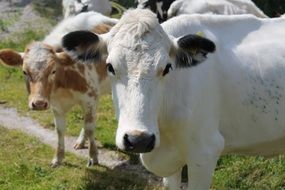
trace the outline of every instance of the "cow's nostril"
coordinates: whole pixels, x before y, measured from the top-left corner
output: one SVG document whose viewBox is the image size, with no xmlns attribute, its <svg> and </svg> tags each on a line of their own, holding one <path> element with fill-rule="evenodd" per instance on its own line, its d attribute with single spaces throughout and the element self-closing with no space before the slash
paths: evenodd
<svg viewBox="0 0 285 190">
<path fill-rule="evenodd" d="M 38 101 L 33 101 L 31 105 L 32 105 L 32 109 L 37 110 L 44 110 L 48 108 L 48 102 L 43 100 L 36 100 Z"/>
<path fill-rule="evenodd" d="M 33 101 L 32 104 L 32 108 L 36 108 L 36 105 Z"/>
<path fill-rule="evenodd" d="M 149 145 L 148 143 L 147 149 L 152 150 L 154 148 L 155 142 L 155 135 L 151 135 Z"/>
<path fill-rule="evenodd" d="M 48 107 L 48 103 L 46 101 L 43 105 L 43 108 L 47 108 Z"/>
<path fill-rule="evenodd" d="M 127 148 L 131 150 L 132 148 L 133 150 L 133 146 L 129 140 L 128 136 L 129 138 L 128 134 L 125 134 L 124 137 L 124 143 Z"/>
</svg>

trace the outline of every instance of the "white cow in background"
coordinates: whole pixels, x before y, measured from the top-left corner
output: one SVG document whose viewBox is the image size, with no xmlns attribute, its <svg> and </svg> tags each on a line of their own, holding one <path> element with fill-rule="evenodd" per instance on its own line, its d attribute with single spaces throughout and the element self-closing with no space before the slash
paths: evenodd
<svg viewBox="0 0 285 190">
<path fill-rule="evenodd" d="M 170 6 L 175 0 L 137 0 L 137 8 L 141 8 L 145 9 L 145 8 L 149 9 L 153 12 L 157 14 L 157 17 L 160 23 L 166 21 L 168 18 L 167 12 Z"/>
<path fill-rule="evenodd" d="M 147 8 L 151 10 L 156 13 L 159 20 L 159 22 L 163 22 L 172 17 L 183 14 L 193 14 L 197 13 L 202 14 L 220 14 L 225 15 L 248 14 L 252 14 L 258 17 L 264 18 L 267 17 L 251 0 L 138 0 L 137 8 Z"/>
<path fill-rule="evenodd" d="M 266 18 L 267 16 L 250 0 L 175 0 L 171 5 L 167 13 L 169 18 L 175 16 L 183 14 L 192 14 L 196 13 L 205 14 L 219 14 L 226 15 L 247 14 L 251 14 L 261 18 Z"/>
<path fill-rule="evenodd" d="M 109 0 L 63 0 L 62 3 L 63 8 L 63 12 L 64 18 L 68 18 L 67 17 L 76 15 L 83 12 L 93 11 L 101 13 L 105 15 L 110 15 L 112 10 L 112 8 L 111 4 Z"/>
<path fill-rule="evenodd" d="M 99 13 L 92 11 L 88 12 L 82 13 L 81 14 L 67 18 L 62 21 L 54 28 L 52 32 L 45 37 L 44 42 L 45 43 L 50 45 L 57 50 L 61 51 L 61 38 L 66 34 L 73 31 L 80 30 L 91 30 L 96 26 L 103 23 L 112 26 L 116 24 L 118 20 L 119 19 L 110 18 Z"/>
<path fill-rule="evenodd" d="M 84 60 L 83 55 L 91 53 L 108 56 L 106 62 L 107 69 L 111 80 L 113 99 L 118 120 L 118 127 L 116 135 L 116 144 L 121 150 L 140 153 L 143 164 L 148 170 L 159 176 L 165 177 L 165 185 L 172 190 L 180 190 L 181 180 L 181 170 L 184 165 L 188 164 L 188 190 L 204 190 L 209 189 L 217 161 L 222 154 L 258 155 L 269 156 L 277 155 L 285 152 L 284 140 L 285 136 L 285 43 L 285 20 L 281 18 L 271 19 L 262 19 L 249 15 L 226 16 L 222 15 L 187 15 L 173 18 L 161 26 L 157 20 L 156 15 L 147 10 L 141 10 L 137 9 L 126 12 L 119 22 L 113 27 L 109 33 L 102 35 L 93 34 L 93 44 L 86 40 L 79 41 L 76 39 L 87 34 L 83 31 L 67 34 L 63 39 L 63 45 L 68 53 L 77 59 Z M 198 35 L 192 35 L 201 31 L 207 39 Z"/>
</svg>

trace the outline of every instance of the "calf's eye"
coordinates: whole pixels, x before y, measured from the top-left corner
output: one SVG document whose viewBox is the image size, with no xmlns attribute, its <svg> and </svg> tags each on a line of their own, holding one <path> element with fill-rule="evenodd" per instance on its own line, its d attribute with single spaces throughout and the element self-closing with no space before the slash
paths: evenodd
<svg viewBox="0 0 285 190">
<path fill-rule="evenodd" d="M 162 75 L 164 76 L 169 73 L 170 69 L 172 70 L 172 66 L 169 62 L 169 65 L 168 63 L 163 71 L 163 74 Z"/>
<path fill-rule="evenodd" d="M 106 66 L 108 72 L 113 73 L 111 74 L 115 75 L 115 71 L 112 65 L 113 64 L 108 63 Z"/>
<path fill-rule="evenodd" d="M 56 73 L 55 69 L 53 72 L 52 70 L 52 74 L 55 74 Z"/>
</svg>

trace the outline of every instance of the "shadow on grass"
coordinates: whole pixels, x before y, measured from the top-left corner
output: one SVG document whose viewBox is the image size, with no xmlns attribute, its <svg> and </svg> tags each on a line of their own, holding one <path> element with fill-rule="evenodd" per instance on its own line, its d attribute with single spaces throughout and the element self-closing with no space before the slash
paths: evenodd
<svg viewBox="0 0 285 190">
<path fill-rule="evenodd" d="M 87 168 L 85 171 L 85 177 L 82 179 L 83 183 L 79 189 L 92 190 L 145 190 L 156 189 L 155 187 L 151 186 L 148 182 L 148 180 L 136 174 L 124 171 L 117 169 L 111 170 L 107 168 L 101 167 L 96 166 L 95 168 Z"/>
</svg>

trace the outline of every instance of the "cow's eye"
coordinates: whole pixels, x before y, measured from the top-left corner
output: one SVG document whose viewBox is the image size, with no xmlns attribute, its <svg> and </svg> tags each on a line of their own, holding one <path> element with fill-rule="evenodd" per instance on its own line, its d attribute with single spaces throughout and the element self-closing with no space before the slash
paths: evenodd
<svg viewBox="0 0 285 190">
<path fill-rule="evenodd" d="M 52 71 L 52 74 L 55 74 L 56 72 L 56 70 Z"/>
<path fill-rule="evenodd" d="M 22 74 L 27 75 L 27 72 L 25 71 L 22 72 L 24 73 Z"/>
<path fill-rule="evenodd" d="M 115 71 L 112 65 L 113 64 L 108 63 L 106 66 L 108 72 L 113 74 L 114 75 L 115 75 Z"/>
<path fill-rule="evenodd" d="M 172 70 L 172 66 L 169 62 L 169 65 L 168 63 L 163 71 L 163 74 L 162 75 L 164 76 L 169 73 L 170 69 Z"/>
</svg>

